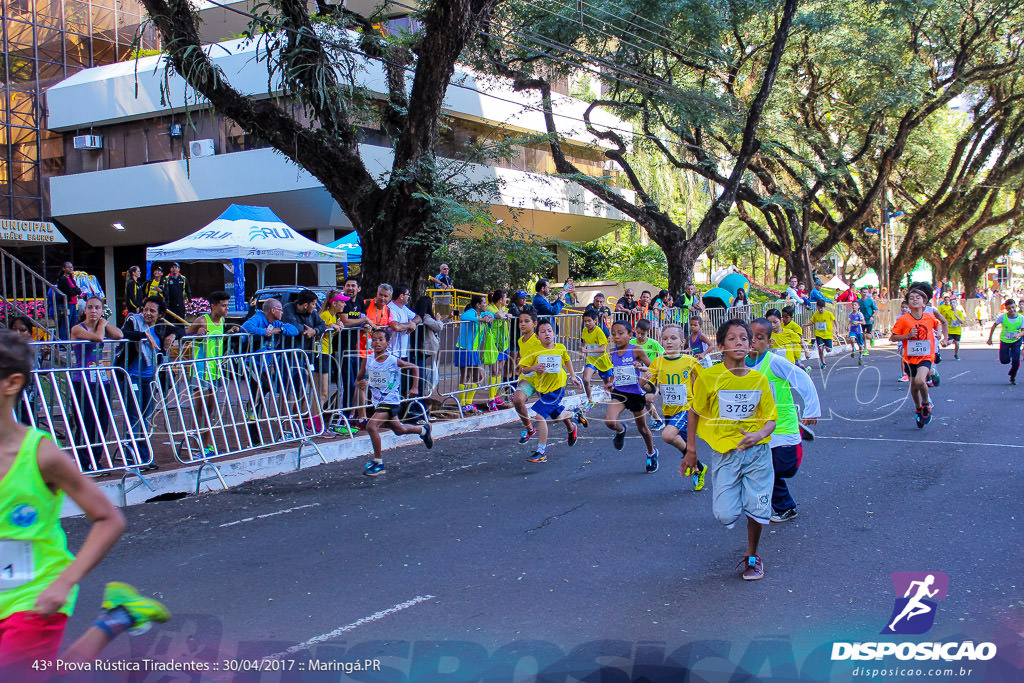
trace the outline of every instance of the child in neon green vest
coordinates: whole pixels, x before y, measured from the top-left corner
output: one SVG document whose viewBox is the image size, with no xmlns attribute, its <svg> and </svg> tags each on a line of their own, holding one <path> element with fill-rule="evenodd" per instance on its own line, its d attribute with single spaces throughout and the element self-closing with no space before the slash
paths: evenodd
<svg viewBox="0 0 1024 683">
<path fill-rule="evenodd" d="M 997 317 L 990 330 L 988 344 L 992 346 L 992 337 L 997 326 L 1001 326 L 999 358 L 1002 365 L 1010 364 L 1009 379 L 1009 384 L 1016 385 L 1015 378 L 1020 366 L 1020 356 L 1022 343 L 1021 339 L 1024 334 L 1024 317 L 1018 313 L 1016 300 L 1010 299 L 1004 302 L 1006 313 Z"/>
</svg>

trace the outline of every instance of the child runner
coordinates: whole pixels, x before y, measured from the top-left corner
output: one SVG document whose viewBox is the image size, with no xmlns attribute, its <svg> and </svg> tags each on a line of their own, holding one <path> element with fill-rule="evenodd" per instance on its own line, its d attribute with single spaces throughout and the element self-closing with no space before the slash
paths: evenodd
<svg viewBox="0 0 1024 683">
<path fill-rule="evenodd" d="M 896 346 L 896 350 L 901 366 L 899 382 L 905 382 L 909 381 L 909 376 L 910 368 L 906 363 L 903 358 L 904 343 L 901 341 L 897 341 Z M 900 316 L 910 313 L 910 308 L 906 301 L 902 301 L 900 307 Z"/>
<path fill-rule="evenodd" d="M 573 422 L 574 415 L 563 406 L 568 375 L 578 387 L 583 384 L 576 374 L 565 346 L 554 342 L 555 333 L 553 323 L 548 317 L 537 324 L 537 332 L 541 348 L 521 356 L 520 367 L 526 372 L 535 374 L 532 380 L 539 398 L 533 405 L 533 410 L 540 418 L 537 422 L 538 445 L 534 453 L 526 460 L 533 463 L 547 463 L 546 450 L 548 431 L 547 420 L 563 422 L 567 429 L 569 446 L 574 446 L 578 437 L 578 428 Z M 585 427 L 589 424 L 581 412 L 576 412 L 575 419 Z"/>
<path fill-rule="evenodd" d="M 773 334 L 774 324 L 770 319 L 758 318 L 750 324 L 753 334 L 751 349 L 745 362 L 748 367 L 752 367 L 766 376 L 771 384 L 771 390 L 777 406 L 777 423 L 769 444 L 771 449 L 774 475 L 774 486 L 772 496 L 772 522 L 790 521 L 796 517 L 796 504 L 789 492 L 785 479 L 795 476 L 802 460 L 801 426 L 797 408 L 793 400 L 793 390 L 797 392 L 804 405 L 804 425 L 815 425 L 820 414 L 820 406 L 817 392 L 811 379 L 794 364 L 776 354 L 767 353 Z"/>
<path fill-rule="evenodd" d="M 792 363 L 796 365 L 799 358 L 801 347 L 801 336 L 790 328 L 783 326 L 782 313 L 777 309 L 769 309 L 764 316 L 772 323 L 773 331 L 770 340 L 769 347 L 783 356 Z"/>
<path fill-rule="evenodd" d="M 498 394 L 506 377 L 509 354 L 509 330 L 508 313 L 506 309 L 508 299 L 504 290 L 499 289 L 489 294 L 485 312 L 492 316 L 492 320 L 484 327 L 484 342 L 482 354 L 482 362 L 489 367 L 488 401 L 486 405 L 489 411 L 496 411 L 507 406 Z"/>
<path fill-rule="evenodd" d="M 365 465 L 363 474 L 367 476 L 377 476 L 387 473 L 382 457 L 380 429 L 384 426 L 388 427 L 397 435 L 418 434 L 427 448 L 431 450 L 433 443 L 430 423 L 421 426 L 401 424 L 398 416 L 401 406 L 402 370 L 410 371 L 412 378 L 408 393 L 411 398 L 419 394 L 419 370 L 417 366 L 388 353 L 392 330 L 388 327 L 376 328 L 371 334 L 371 354 L 365 358 L 357 376 L 357 383 L 361 389 L 370 388 L 370 399 L 374 409 L 366 425 L 373 449 L 373 459 Z"/>
<path fill-rule="evenodd" d="M 629 343 L 640 347 L 644 352 L 650 362 L 664 354 L 664 349 L 659 342 L 649 335 L 653 325 L 649 319 L 642 319 L 636 322 L 635 333 L 635 337 L 631 339 Z M 664 422 L 659 418 L 656 407 L 652 403 L 647 406 L 647 410 L 650 414 L 651 419 L 650 428 L 655 431 L 660 429 L 664 426 Z"/>
<path fill-rule="evenodd" d="M 687 426 L 688 444 L 682 467 L 695 468 L 697 461 L 696 437 L 700 436 L 712 449 L 713 512 L 718 520 L 731 529 L 743 515 L 747 517 L 747 555 L 738 564 L 744 580 L 758 580 L 764 577 L 763 563 L 757 552 L 762 527 L 769 524 L 771 512 L 770 503 L 774 480 L 772 458 L 769 442 L 778 415 L 768 379 L 762 374 L 745 366 L 745 359 L 749 351 L 751 334 L 749 326 L 742 320 L 730 319 L 717 329 L 716 339 L 723 356 L 723 362 L 701 372 L 695 382 Z"/>
<path fill-rule="evenodd" d="M 454 365 L 459 368 L 459 392 L 458 399 L 463 413 L 469 415 L 480 412 L 473 403 L 477 385 L 482 379 L 481 359 L 479 350 L 484 334 L 484 325 L 493 322 L 493 314 L 483 314 L 485 303 L 484 295 L 473 295 L 460 317 L 459 330 L 454 359 Z"/>
<path fill-rule="evenodd" d="M 863 364 L 863 356 L 866 351 L 864 330 L 865 322 L 864 316 L 860 309 L 855 307 L 849 314 L 849 337 L 852 343 L 851 346 L 856 343 L 856 347 L 851 348 L 851 357 L 852 359 L 859 350 L 858 362 L 859 366 Z"/>
<path fill-rule="evenodd" d="M 0 540 L 0 673 L 0 680 L 28 682 L 51 678 L 53 670 L 33 670 L 34 661 L 55 662 L 66 624 L 74 609 L 80 581 L 102 560 L 124 532 L 125 519 L 91 479 L 79 472 L 73 461 L 42 431 L 16 423 L 12 413 L 31 374 L 33 351 L 17 332 L 4 330 L 0 332 Z M 143 596 L 125 583 L 107 583 L 99 617 L 63 655 L 64 660 L 93 661 L 107 643 L 126 630 L 143 631 L 153 622 L 165 622 L 170 616 L 164 605 Z M 84 511 L 92 526 L 76 557 L 70 552 L 60 522 L 60 514 L 65 494 Z"/>
<path fill-rule="evenodd" d="M 581 335 L 585 357 L 585 364 L 582 381 L 587 397 L 587 402 L 583 409 L 588 413 L 595 404 L 593 400 L 590 382 L 595 373 L 604 381 L 607 389 L 612 375 L 612 363 L 608 353 L 608 340 L 605 334 L 598 325 L 599 313 L 589 308 L 583 315 L 583 328 Z"/>
<path fill-rule="evenodd" d="M 824 354 L 826 348 L 831 351 L 833 344 L 835 318 L 831 311 L 826 310 L 826 302 L 820 298 L 816 302 L 816 310 L 807 326 L 813 328 L 813 336 L 818 352 L 821 370 L 825 368 Z"/>
<path fill-rule="evenodd" d="M 924 310 L 931 294 L 930 287 L 919 284 L 912 284 L 906 296 L 906 300 L 911 309 L 910 313 L 902 315 L 894 324 L 890 341 L 904 341 L 904 360 L 910 367 L 911 395 L 915 403 L 915 417 L 918 428 L 923 428 L 932 418 L 927 382 L 935 357 L 935 329 L 942 328 L 944 337 L 946 330 L 946 324 Z"/>
<path fill-rule="evenodd" d="M 959 353 L 962 330 L 964 324 L 967 316 L 959 300 L 954 296 L 952 297 L 948 294 L 944 294 L 942 298 L 942 303 L 939 307 L 939 312 L 947 319 L 949 326 L 949 333 L 948 338 L 954 345 L 954 360 L 959 361 Z"/>
<path fill-rule="evenodd" d="M 798 340 L 798 344 L 796 357 L 793 361 L 797 366 L 809 372 L 809 369 L 803 365 L 804 354 L 803 341 L 803 329 L 801 325 L 794 320 L 796 313 L 796 309 L 794 305 L 786 305 L 781 310 L 782 329 L 789 330 L 795 335 Z"/>
<path fill-rule="evenodd" d="M 524 444 L 537 433 L 527 413 L 526 402 L 536 391 L 533 383 L 535 376 L 532 372 L 523 372 L 521 367 L 517 366 L 517 370 L 520 374 L 519 383 L 513 397 L 513 404 L 524 428 L 521 433 L 519 443 Z M 519 328 L 522 333 L 517 342 L 519 357 L 520 359 L 542 348 L 539 338 L 535 333 L 538 318 L 532 307 L 527 307 L 519 315 Z"/>
<path fill-rule="evenodd" d="M 689 333 L 685 340 L 685 350 L 699 360 L 701 360 L 713 349 L 713 343 L 702 333 L 702 321 L 699 316 L 694 315 L 689 318 Z"/>
<path fill-rule="evenodd" d="M 701 369 L 700 363 L 694 357 L 682 354 L 683 328 L 675 323 L 669 323 L 662 328 L 662 340 L 665 346 L 665 354 L 653 360 L 650 367 L 650 376 L 644 383 L 649 392 L 659 391 L 662 397 L 662 410 L 667 420 L 662 436 L 664 442 L 677 448 L 685 458 L 687 446 L 686 423 L 693 383 Z M 708 466 L 698 460 L 693 470 L 681 472 L 691 478 L 695 492 L 703 489 Z M 648 393 L 648 400 L 653 400 L 653 393 Z"/>
<path fill-rule="evenodd" d="M 615 432 L 613 443 L 615 450 L 622 450 L 626 431 L 625 423 L 620 425 L 619 417 L 624 408 L 632 413 L 638 430 L 646 448 L 646 471 L 653 474 L 658 468 L 658 452 L 654 447 L 652 435 L 645 418 L 646 404 L 645 393 L 639 383 L 639 371 L 646 369 L 649 364 L 647 356 L 640 347 L 630 344 L 631 329 L 628 321 L 620 320 L 612 324 L 612 341 L 615 347 L 611 354 L 613 366 L 613 379 L 612 400 L 606 412 L 605 425 Z"/>
<path fill-rule="evenodd" d="M 1016 385 L 1015 378 L 1020 365 L 1020 357 L 1024 319 L 1024 315 L 1019 315 L 1016 300 L 1010 299 L 1005 301 L 1006 312 L 997 317 L 990 330 L 988 345 L 992 345 L 992 337 L 997 326 L 1001 326 L 1001 332 L 999 354 L 1000 363 L 1004 365 L 1010 364 L 1009 379 L 1009 385 Z"/>
</svg>

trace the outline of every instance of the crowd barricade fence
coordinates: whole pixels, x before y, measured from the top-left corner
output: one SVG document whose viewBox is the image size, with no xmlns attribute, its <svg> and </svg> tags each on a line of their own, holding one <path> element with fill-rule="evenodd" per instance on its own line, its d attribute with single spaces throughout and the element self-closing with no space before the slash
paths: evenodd
<svg viewBox="0 0 1024 683">
<path fill-rule="evenodd" d="M 156 384 L 163 416 L 176 459 L 183 464 L 197 464 L 196 492 L 205 481 L 219 480 L 223 487 L 228 488 L 219 468 L 214 461 L 258 449 L 297 443 L 296 470 L 301 468 L 304 448 L 311 447 L 325 464 L 327 460 L 313 439 L 323 434 L 324 429 L 318 390 L 314 382 L 310 354 L 301 350 L 272 350 L 170 361 L 159 366 Z M 211 469 L 212 476 L 203 477 L 206 469 Z"/>
<path fill-rule="evenodd" d="M 81 472 L 90 475 L 121 474 L 119 489 L 121 506 L 126 505 L 126 494 L 141 485 L 154 489 L 141 472 L 153 464 L 153 453 L 150 426 L 143 417 L 144 411 L 137 398 L 137 378 L 131 377 L 123 368 L 100 365 L 94 365 L 83 368 L 35 368 L 16 408 L 18 420 L 44 431 L 72 458 Z M 130 486 L 125 486 L 129 476 L 137 480 Z"/>
</svg>

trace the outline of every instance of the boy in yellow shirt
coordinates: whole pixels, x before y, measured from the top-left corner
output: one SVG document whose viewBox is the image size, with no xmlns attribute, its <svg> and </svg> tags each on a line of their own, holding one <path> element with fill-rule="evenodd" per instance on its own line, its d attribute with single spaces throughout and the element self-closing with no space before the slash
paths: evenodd
<svg viewBox="0 0 1024 683">
<path fill-rule="evenodd" d="M 654 392 L 658 391 L 662 397 L 662 411 L 666 421 L 661 437 L 664 442 L 677 448 L 685 456 L 687 449 L 687 419 L 694 381 L 702 367 L 699 360 L 692 356 L 683 354 L 683 331 L 681 326 L 671 322 L 662 328 L 661 341 L 664 347 L 664 355 L 654 358 L 649 367 L 649 377 L 644 381 L 648 402 L 653 402 Z M 697 460 L 694 469 L 684 472 L 684 476 L 691 477 L 695 492 L 703 489 L 708 466 Z"/>
<path fill-rule="evenodd" d="M 733 319 L 725 322 L 717 331 L 717 344 L 723 350 L 722 363 L 701 371 L 695 380 L 687 427 L 687 452 L 683 461 L 683 470 L 695 467 L 697 462 L 696 439 L 698 435 L 712 448 L 713 512 L 718 520 L 731 529 L 742 516 L 747 516 L 748 554 L 736 567 L 743 567 L 743 580 L 759 580 L 764 576 L 763 563 L 757 553 L 762 527 L 770 523 L 774 473 L 769 441 L 777 421 L 777 410 L 769 381 L 764 374 L 746 367 L 745 360 L 750 348 L 752 332 L 743 320 Z"/>
<path fill-rule="evenodd" d="M 547 420 L 565 423 L 568 433 L 568 445 L 573 447 L 578 437 L 577 427 L 573 422 L 574 415 L 563 406 L 567 376 L 578 386 L 582 385 L 580 378 L 575 374 L 570 357 L 564 345 L 554 343 L 554 328 L 550 319 L 546 318 L 538 323 L 536 331 L 542 348 L 523 354 L 519 364 L 523 373 L 534 373 L 531 383 L 539 397 L 531 408 L 540 418 L 535 425 L 538 438 L 537 450 L 526 460 L 535 463 L 545 463 L 548 432 Z M 586 428 L 588 422 L 578 411 L 574 417 Z"/>
<path fill-rule="evenodd" d="M 825 369 L 824 352 L 825 348 L 831 351 L 833 343 L 835 319 L 833 314 L 825 308 L 826 302 L 822 300 L 817 300 L 817 310 L 812 314 L 810 322 L 808 325 L 813 331 L 814 340 L 817 347 L 821 369 Z"/>
<path fill-rule="evenodd" d="M 770 350 L 777 350 L 788 360 L 794 364 L 798 364 L 802 342 L 800 333 L 783 325 L 782 313 L 777 309 L 769 309 L 764 316 L 772 323 L 773 329 L 769 345 Z M 792 323 L 799 330 L 799 325 Z"/>
<path fill-rule="evenodd" d="M 588 308 L 582 315 L 583 328 L 581 336 L 585 358 L 585 364 L 583 372 L 583 384 L 587 397 L 587 402 L 582 410 L 589 412 L 595 404 L 592 397 L 590 381 L 595 373 L 603 380 L 606 388 L 610 388 L 610 381 L 613 375 L 612 362 L 607 350 L 608 339 L 605 333 L 598 325 L 598 312 Z"/>
<path fill-rule="evenodd" d="M 964 321 L 967 317 L 959 301 L 953 297 L 952 301 L 949 293 L 942 295 L 942 302 L 938 308 L 939 313 L 948 321 L 949 326 L 947 338 L 954 343 L 954 360 L 959 360 L 959 354 L 960 342 Z"/>
<path fill-rule="evenodd" d="M 803 369 L 809 371 L 807 367 L 802 364 L 805 356 L 803 342 L 803 327 L 795 321 L 796 309 L 794 305 L 786 305 L 781 310 L 781 330 L 787 330 L 793 333 L 798 342 L 795 351 L 796 358 L 792 361 Z"/>
<path fill-rule="evenodd" d="M 513 395 L 513 405 L 523 426 L 519 441 L 520 445 L 525 443 L 538 432 L 533 425 L 528 414 L 526 404 L 527 400 L 536 392 L 532 383 L 533 377 L 532 373 L 523 373 L 518 367 L 520 381 Z M 534 310 L 530 309 L 520 313 L 518 322 L 521 335 L 518 339 L 518 353 L 520 359 L 542 348 L 539 339 L 535 333 L 538 319 Z"/>
</svg>

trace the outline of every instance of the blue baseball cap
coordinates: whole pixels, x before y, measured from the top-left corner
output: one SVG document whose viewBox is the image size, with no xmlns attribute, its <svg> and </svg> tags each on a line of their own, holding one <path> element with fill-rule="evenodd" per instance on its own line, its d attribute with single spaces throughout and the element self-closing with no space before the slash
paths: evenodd
<svg viewBox="0 0 1024 683">
<path fill-rule="evenodd" d="M 526 291 L 519 289 L 521 290 L 517 290 L 513 295 L 513 298 L 521 298 L 526 299 L 528 295 Z"/>
</svg>

